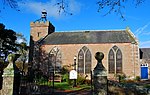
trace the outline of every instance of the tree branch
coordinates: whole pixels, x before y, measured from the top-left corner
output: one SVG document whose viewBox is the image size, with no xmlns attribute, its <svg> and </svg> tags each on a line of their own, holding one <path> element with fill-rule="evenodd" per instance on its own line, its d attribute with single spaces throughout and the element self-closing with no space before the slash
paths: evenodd
<svg viewBox="0 0 150 95">
<path fill-rule="evenodd" d="M 72 13 L 68 12 L 67 7 L 68 9 L 68 4 L 65 0 L 61 0 L 54 5 L 58 7 L 58 12 L 59 14 L 63 13 L 71 15 L 74 15 Z"/>
<path fill-rule="evenodd" d="M 98 7 L 98 12 L 100 12 L 105 9 L 107 10 L 105 14 L 103 15 L 105 16 L 112 13 L 115 13 L 121 17 L 121 19 L 125 20 L 125 18 L 123 12 L 122 12 L 125 8 L 125 3 L 129 0 L 101 0 L 97 2 L 99 9 Z M 146 0 L 132 0 L 134 1 L 136 6 L 137 6 L 144 2 Z"/>
</svg>

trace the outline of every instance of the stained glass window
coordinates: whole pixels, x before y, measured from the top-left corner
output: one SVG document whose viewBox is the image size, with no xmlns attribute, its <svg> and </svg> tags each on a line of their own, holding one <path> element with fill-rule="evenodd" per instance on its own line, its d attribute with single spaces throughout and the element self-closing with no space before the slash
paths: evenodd
<svg viewBox="0 0 150 95">
<path fill-rule="evenodd" d="M 78 57 L 79 55 L 78 60 L 78 72 L 80 73 L 84 73 L 84 53 L 82 49 L 79 51 Z"/>
<path fill-rule="evenodd" d="M 87 74 L 89 74 L 91 70 L 91 58 L 92 58 L 90 50 L 89 50 L 86 46 L 82 47 L 82 50 L 81 48 L 78 54 L 78 73 Z"/>
<path fill-rule="evenodd" d="M 90 49 L 88 49 L 85 54 L 85 74 L 89 74 L 91 70 L 91 52 L 88 50 Z"/>
<path fill-rule="evenodd" d="M 116 54 L 116 71 L 117 73 L 121 73 L 122 71 L 122 54 L 120 49 L 119 48 Z"/>
<path fill-rule="evenodd" d="M 49 56 L 49 70 L 54 70 L 54 72 L 60 72 L 61 70 L 61 62 L 62 64 L 61 58 L 61 54 L 60 50 L 56 47 L 55 47 L 50 51 Z"/>
<path fill-rule="evenodd" d="M 114 51 L 111 49 L 109 52 L 109 64 L 108 62 L 109 66 L 108 64 L 109 68 L 109 73 L 114 73 L 115 71 L 115 61 L 114 56 L 115 58 Z"/>
<path fill-rule="evenodd" d="M 111 73 L 122 73 L 122 55 L 121 51 L 117 46 L 113 46 L 112 49 L 110 49 L 108 56 L 109 57 L 108 60 L 108 72 Z"/>
</svg>

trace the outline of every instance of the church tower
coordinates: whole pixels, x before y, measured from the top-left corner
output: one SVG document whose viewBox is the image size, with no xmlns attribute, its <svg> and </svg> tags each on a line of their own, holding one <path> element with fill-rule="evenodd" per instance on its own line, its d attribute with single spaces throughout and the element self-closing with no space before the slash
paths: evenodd
<svg viewBox="0 0 150 95">
<path fill-rule="evenodd" d="M 55 31 L 55 27 L 50 23 L 51 22 L 47 20 L 47 13 L 45 9 L 42 11 L 42 13 L 41 18 L 35 21 L 30 23 L 30 46 L 29 59 L 29 63 L 33 63 L 34 58 L 37 51 L 36 52 L 35 46 L 37 49 L 37 45 L 39 47 L 41 40 L 47 36 L 48 35 L 54 32 Z"/>
<path fill-rule="evenodd" d="M 46 10 L 43 10 L 42 13 L 41 18 L 35 21 L 36 22 L 31 22 L 30 24 L 31 30 L 30 31 L 30 35 L 33 41 L 37 41 L 43 38 L 47 35 L 55 31 L 55 27 L 48 21 L 46 17 L 47 17 L 47 13 Z"/>
</svg>

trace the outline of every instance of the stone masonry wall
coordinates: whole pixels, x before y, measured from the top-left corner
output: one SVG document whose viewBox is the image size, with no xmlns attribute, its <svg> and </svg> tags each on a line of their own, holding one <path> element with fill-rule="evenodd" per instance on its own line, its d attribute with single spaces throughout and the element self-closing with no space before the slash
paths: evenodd
<svg viewBox="0 0 150 95">
<path fill-rule="evenodd" d="M 110 43 L 105 43 L 103 44 L 75 44 L 53 45 L 43 45 L 41 48 L 42 50 L 48 54 L 52 48 L 56 47 L 55 46 L 60 49 L 62 56 L 62 65 L 73 64 L 74 58 L 74 56 L 78 56 L 78 53 L 83 46 L 86 46 L 90 51 L 92 55 L 92 70 L 93 70 L 96 64 L 96 61 L 94 57 L 95 53 L 99 51 L 104 53 L 103 65 L 104 65 L 107 70 L 108 73 L 108 54 L 111 48 L 115 45 L 121 50 L 122 54 L 123 73 L 127 76 L 133 77 L 136 76 L 140 76 L 140 68 L 138 54 L 138 47 L 136 46 L 134 46 L 134 50 L 132 44 L 130 43 L 114 43 L 108 44 Z M 110 78 L 114 77 L 114 74 L 108 74 L 109 79 Z M 42 56 L 44 56 L 43 54 Z M 42 64 L 44 64 L 43 62 Z"/>
<path fill-rule="evenodd" d="M 48 20 L 47 22 L 31 22 L 30 24 L 31 30 L 29 31 L 31 31 L 30 35 L 34 38 L 31 40 L 35 41 L 38 41 L 40 38 L 45 37 L 48 33 L 49 28 L 50 24 Z M 38 35 L 38 33 L 39 33 L 39 34 Z"/>
</svg>

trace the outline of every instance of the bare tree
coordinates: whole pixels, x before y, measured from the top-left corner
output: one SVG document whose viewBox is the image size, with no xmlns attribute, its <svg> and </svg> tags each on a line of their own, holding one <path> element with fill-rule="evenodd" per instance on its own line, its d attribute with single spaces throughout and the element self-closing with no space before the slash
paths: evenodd
<svg viewBox="0 0 150 95">
<path fill-rule="evenodd" d="M 61 13 L 69 14 L 70 15 L 74 15 L 66 9 L 68 9 L 68 4 L 67 0 L 57 0 L 58 2 L 54 5 L 58 7 L 58 11 L 59 15 Z"/>
<path fill-rule="evenodd" d="M 121 19 L 125 20 L 125 18 L 123 14 L 122 10 L 125 9 L 126 4 L 124 3 L 128 2 L 130 1 L 129 0 L 99 0 L 97 3 L 99 7 L 98 10 L 98 12 L 100 12 L 105 9 L 107 9 L 105 14 L 103 15 L 105 16 L 112 13 L 116 13 L 116 14 L 120 15 Z M 131 2 L 133 1 L 135 4 L 135 6 L 137 6 L 144 2 L 146 0 L 133 0 L 129 2 Z"/>
<path fill-rule="evenodd" d="M 123 10 L 124 10 L 126 6 L 126 2 L 134 2 L 135 6 L 138 6 L 144 2 L 146 0 L 98 0 L 98 2 L 96 3 L 98 6 L 98 12 L 101 12 L 102 10 L 106 10 L 106 13 L 104 13 L 104 17 L 105 16 L 109 14 L 114 13 L 118 14 L 121 18 L 122 19 L 126 20 L 125 19 L 124 14 L 123 15 Z M 57 3 L 54 5 L 58 7 L 58 11 L 59 15 L 61 13 L 69 14 L 72 15 L 74 13 L 69 12 L 68 9 L 68 0 L 57 0 Z M 2 4 L 5 6 L 6 5 L 12 8 L 18 10 L 16 11 L 21 11 L 19 10 L 18 9 L 18 2 L 22 1 L 23 2 L 27 2 L 24 0 L 2 0 Z M 1 12 L 1 8 L 0 10 Z"/>
<path fill-rule="evenodd" d="M 18 11 L 20 11 L 18 8 L 18 2 L 23 0 L 1 0 L 0 2 L 3 6 L 2 5 L 2 9 L 0 9 L 0 13 L 3 8 L 4 10 L 6 6 L 7 6 Z"/>
</svg>

